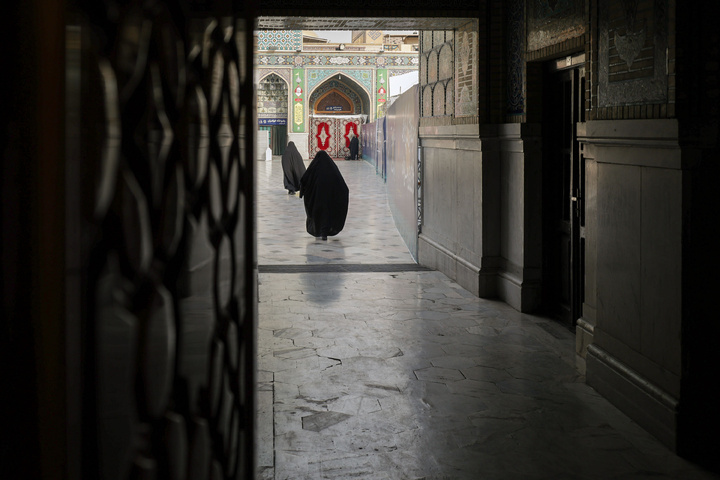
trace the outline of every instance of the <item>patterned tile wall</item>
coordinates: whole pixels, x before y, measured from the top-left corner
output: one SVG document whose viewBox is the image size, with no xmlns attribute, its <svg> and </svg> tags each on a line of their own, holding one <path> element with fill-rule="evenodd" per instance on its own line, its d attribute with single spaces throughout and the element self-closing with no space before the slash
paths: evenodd
<svg viewBox="0 0 720 480">
<path fill-rule="evenodd" d="M 257 55 L 257 63 L 259 67 L 268 66 L 292 66 L 296 67 L 309 66 L 336 66 L 340 67 L 347 66 L 365 66 L 369 67 L 376 66 L 380 68 L 391 67 L 412 67 L 417 68 L 420 62 L 417 53 L 403 53 L 364 55 L 326 54 L 300 54 L 296 55 L 282 54 L 268 54 L 264 52 Z"/>
<path fill-rule="evenodd" d="M 668 37 L 668 0 L 661 0 L 650 2 L 613 0 L 600 3 L 598 15 L 598 106 L 603 107 L 629 104 L 664 103 L 668 101 L 666 65 Z"/>
<path fill-rule="evenodd" d="M 478 59 L 477 36 L 477 32 L 473 24 L 468 24 L 463 29 L 456 31 L 455 76 L 455 88 L 457 97 L 455 101 L 455 117 L 476 116 L 478 113 L 477 86 L 477 65 Z"/>
<path fill-rule="evenodd" d="M 519 8 L 521 8 L 523 18 L 527 7 L 527 39 L 528 51 L 532 51 L 576 37 L 584 34 L 586 30 L 584 18 L 585 0 L 562 0 L 551 2 L 544 0 L 528 0 L 526 8 L 524 1 L 517 1 L 509 2 L 510 16 L 517 18 Z M 524 20 L 520 28 L 525 29 L 525 21 Z"/>
<path fill-rule="evenodd" d="M 421 117 L 453 116 L 455 112 L 455 31 L 422 31 L 420 35 L 420 46 L 422 44 L 420 77 L 421 93 L 420 103 L 422 107 Z"/>
<path fill-rule="evenodd" d="M 359 84 L 366 88 L 367 92 L 372 91 L 372 70 L 368 70 L 328 69 L 307 69 L 308 90 L 311 91 L 325 79 L 331 76 L 339 73 L 352 78 Z"/>
<path fill-rule="evenodd" d="M 379 30 L 363 30 L 354 32 L 353 31 L 352 40 L 354 42 L 369 44 L 383 44 L 383 31 Z"/>
<path fill-rule="evenodd" d="M 354 108 L 356 114 L 363 113 L 367 114 L 368 112 L 363 110 L 363 103 L 360 97 L 353 89 L 341 82 L 336 80 L 330 80 L 316 89 L 311 95 L 307 106 L 312 110 L 314 107 L 316 102 L 329 91 L 334 90 L 340 91 L 352 101 Z"/>
<path fill-rule="evenodd" d="M 305 89 L 312 97 L 307 105 L 308 112 L 312 111 L 313 105 L 318 97 L 314 94 L 320 87 L 325 94 L 328 90 L 325 82 L 339 74 L 348 79 L 346 87 L 352 93 L 351 98 L 357 99 L 356 111 L 365 114 L 372 114 L 371 105 L 376 104 L 377 90 L 374 77 L 377 71 L 382 70 L 386 72 L 387 77 L 402 75 L 409 72 L 417 71 L 420 66 L 419 53 L 375 54 L 370 55 L 354 54 L 324 54 L 304 53 L 295 55 L 285 54 L 275 54 L 264 52 L 255 56 L 257 74 L 256 79 L 260 79 L 272 72 L 278 75 L 296 88 L 290 77 L 292 69 L 305 71 Z M 270 112 L 258 111 L 258 117 L 276 117 Z M 293 117 L 296 113 L 297 106 L 293 106 Z"/>
<path fill-rule="evenodd" d="M 272 73 L 264 78 L 257 87 L 257 110 L 258 118 L 287 118 L 288 110 L 288 83 L 276 74 Z"/>
<path fill-rule="evenodd" d="M 258 50 L 269 50 L 292 51 L 296 51 L 302 49 L 302 31 L 298 30 L 262 30 L 257 32 L 257 46 Z"/>
</svg>

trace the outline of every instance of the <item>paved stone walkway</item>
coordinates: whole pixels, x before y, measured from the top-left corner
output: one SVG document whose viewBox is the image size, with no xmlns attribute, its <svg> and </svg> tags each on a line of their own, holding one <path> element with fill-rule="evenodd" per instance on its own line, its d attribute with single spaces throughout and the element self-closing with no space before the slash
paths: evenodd
<svg viewBox="0 0 720 480">
<path fill-rule="evenodd" d="M 386 201 L 385 186 L 368 162 L 337 162 L 351 191 L 347 227 L 337 236 L 322 242 L 305 233 L 303 199 L 288 195 L 282 185 L 282 170 L 278 159 L 258 163 L 258 262 L 260 266 L 258 352 L 258 479 L 639 479 L 718 479 L 674 455 L 587 386 L 574 368 L 574 334 L 551 320 L 518 313 L 504 303 L 477 298 L 439 272 L 418 270 L 395 228 Z"/>
</svg>

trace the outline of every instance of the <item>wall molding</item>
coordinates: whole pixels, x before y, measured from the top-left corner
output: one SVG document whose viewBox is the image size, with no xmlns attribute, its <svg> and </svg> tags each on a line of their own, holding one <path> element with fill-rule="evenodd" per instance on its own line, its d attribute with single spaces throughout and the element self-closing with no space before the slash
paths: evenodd
<svg viewBox="0 0 720 480">
<path fill-rule="evenodd" d="M 438 270 L 454 280 L 461 286 L 480 298 L 494 298 L 497 294 L 496 286 L 497 268 L 493 264 L 493 259 L 481 258 L 482 267 L 477 265 L 446 247 L 424 233 L 420 233 L 418 240 L 418 258 L 422 265 Z"/>
<path fill-rule="evenodd" d="M 655 436 L 671 449 L 675 451 L 677 440 L 677 424 L 679 400 L 651 382 L 629 366 L 616 358 L 602 348 L 595 344 L 587 346 L 587 383 L 634 420 L 643 428 Z"/>
<path fill-rule="evenodd" d="M 578 140 L 583 147 L 586 158 L 595 158 L 598 164 L 612 164 L 673 169 L 683 169 L 689 157 L 683 155 L 679 142 L 678 120 L 672 119 L 639 119 L 637 120 L 599 120 L 578 124 L 577 129 Z M 611 154 L 597 155 L 600 149 L 613 149 Z M 641 155 L 643 149 L 647 153 Z M 633 151 L 626 150 L 629 146 Z"/>
</svg>

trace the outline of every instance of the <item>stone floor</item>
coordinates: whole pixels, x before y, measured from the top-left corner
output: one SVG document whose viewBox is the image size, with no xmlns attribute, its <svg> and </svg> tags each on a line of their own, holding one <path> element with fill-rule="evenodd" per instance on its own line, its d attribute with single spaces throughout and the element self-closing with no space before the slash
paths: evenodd
<svg viewBox="0 0 720 480">
<path fill-rule="evenodd" d="M 260 268 L 258 350 L 258 479 L 639 479 L 705 479 L 720 478 L 678 458 L 587 386 L 574 367 L 574 334 L 549 319 L 519 313 L 502 302 L 478 299 L 441 273 L 417 268 L 394 226 L 387 204 L 384 184 L 367 162 L 337 162 L 350 188 L 350 206 L 345 230 L 324 242 L 305 233 L 303 200 L 284 191 L 279 158 L 270 162 L 258 162 L 258 261 Z"/>
</svg>

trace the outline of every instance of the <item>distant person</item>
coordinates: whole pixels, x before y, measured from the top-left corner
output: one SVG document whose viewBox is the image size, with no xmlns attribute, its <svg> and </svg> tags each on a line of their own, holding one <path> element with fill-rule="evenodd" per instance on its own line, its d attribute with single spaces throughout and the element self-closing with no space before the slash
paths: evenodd
<svg viewBox="0 0 720 480">
<path fill-rule="evenodd" d="M 294 142 L 290 141 L 284 153 L 283 153 L 281 162 L 284 175 L 284 187 L 288 190 L 288 194 L 293 195 L 298 191 L 300 191 L 301 179 L 306 172 L 306 168 L 301 155 L 295 146 Z"/>
<path fill-rule="evenodd" d="M 358 137 L 351 133 L 352 137 L 350 141 L 350 147 L 349 145 L 350 153 L 350 160 L 358 160 L 359 144 L 359 142 Z"/>
<path fill-rule="evenodd" d="M 337 166 L 327 152 L 320 150 L 308 167 L 300 182 L 300 197 L 303 198 L 307 217 L 306 224 L 306 230 L 310 235 L 327 240 L 327 236 L 337 235 L 343 229 L 347 214 L 349 197 L 349 190 Z"/>
</svg>

